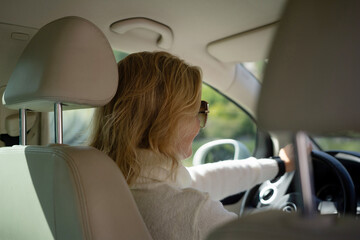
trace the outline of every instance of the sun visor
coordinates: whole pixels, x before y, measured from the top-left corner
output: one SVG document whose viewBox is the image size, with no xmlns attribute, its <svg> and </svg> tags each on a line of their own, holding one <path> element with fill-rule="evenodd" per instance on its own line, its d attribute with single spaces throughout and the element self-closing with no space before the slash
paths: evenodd
<svg viewBox="0 0 360 240">
<path fill-rule="evenodd" d="M 210 54 L 221 62 L 228 63 L 253 62 L 263 60 L 268 57 L 268 51 L 272 42 L 272 40 L 277 28 L 277 24 L 275 23 L 248 31 L 213 42 L 208 45 L 207 49 Z"/>
<path fill-rule="evenodd" d="M 53 107 L 54 103 L 64 103 L 63 109 L 73 109 L 96 106 L 101 106 L 109 102 L 115 94 L 118 82 L 118 78 L 117 65 L 110 44 L 102 32 L 92 23 L 84 19 L 77 17 L 66 17 L 50 23 L 43 27 L 31 40 L 20 57 L 15 69 L 10 78 L 3 97 L 3 102 L 6 107 L 13 109 L 24 108 L 37 111 L 53 111 Z"/>
</svg>

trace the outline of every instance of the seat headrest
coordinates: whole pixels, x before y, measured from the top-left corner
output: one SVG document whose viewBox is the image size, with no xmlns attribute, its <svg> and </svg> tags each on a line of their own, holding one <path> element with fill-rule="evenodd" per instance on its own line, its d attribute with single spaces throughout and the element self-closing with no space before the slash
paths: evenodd
<svg viewBox="0 0 360 240">
<path fill-rule="evenodd" d="M 330 1 L 324 0 L 310 1 L 294 0 L 289 1 L 283 16 L 270 53 L 269 62 L 265 72 L 262 88 L 258 105 L 257 114 L 260 126 L 268 130 L 300 131 L 306 131 L 319 134 L 352 131 L 360 132 L 360 109 L 358 105 L 360 101 L 360 66 L 360 30 L 360 3 L 356 0 L 343 1 L 339 0 Z"/>
<path fill-rule="evenodd" d="M 96 106 L 101 106 L 109 102 L 115 94 L 117 88 L 118 80 L 117 64 L 112 50 L 108 41 L 102 32 L 92 23 L 79 17 L 66 17 L 54 21 L 41 28 L 38 32 L 31 40 L 23 52 L 9 81 L 3 96 L 3 102 L 6 107 L 13 109 L 17 109 L 24 108 L 37 111 L 53 111 L 54 103 L 63 103 L 63 109 L 73 109 Z"/>
</svg>

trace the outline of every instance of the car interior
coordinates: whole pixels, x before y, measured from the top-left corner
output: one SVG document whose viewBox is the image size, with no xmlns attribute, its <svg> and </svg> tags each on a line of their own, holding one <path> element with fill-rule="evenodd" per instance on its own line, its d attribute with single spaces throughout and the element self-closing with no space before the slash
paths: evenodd
<svg viewBox="0 0 360 240">
<path fill-rule="evenodd" d="M 251 215 L 241 218 L 236 222 L 229 223 L 212 233 L 209 239 L 345 239 L 357 239 L 360 234 L 358 229 L 356 183 L 352 178 L 345 164 L 334 157 L 338 154 L 344 154 L 347 159 L 358 157 L 358 153 L 346 151 L 333 151 L 326 153 L 319 151 L 312 151 L 311 156 L 307 153 L 308 134 L 348 134 L 353 131 L 360 131 L 356 119 L 360 116 L 358 111 L 348 107 L 359 101 L 359 97 L 356 93 L 358 82 L 359 71 L 354 64 L 360 56 L 356 52 L 357 46 L 347 44 L 348 40 L 356 41 L 360 36 L 355 29 L 359 20 L 356 11 L 359 6 L 356 2 L 343 5 L 340 1 L 334 1 L 327 5 L 320 1 L 314 2 L 310 4 L 303 1 L 289 1 L 282 17 L 282 22 L 279 27 L 272 46 L 257 109 L 258 123 L 264 128 L 274 132 L 281 131 L 291 133 L 297 154 L 297 165 L 295 178 L 298 186 L 298 192 L 284 194 L 282 198 L 269 204 L 279 204 L 287 207 L 280 211 L 268 211 Z M 320 198 L 315 192 L 317 185 L 324 180 L 318 179 L 325 176 L 325 172 L 338 182 L 342 196 L 342 200 L 331 206 L 327 200 L 319 202 Z M 260 192 L 280 190 L 284 187 L 273 188 L 269 185 L 260 187 Z M 301 215 L 286 210 L 299 206 Z M 293 198 L 301 199 L 301 204 L 291 205 Z M 319 92 L 325 92 L 318 101 L 307 101 L 319 97 Z M 336 217 L 330 213 L 337 209 L 341 217 Z M 292 115 L 285 118 L 279 118 L 292 110 Z M 346 56 L 348 61 L 342 62 L 340 56 Z M 317 69 L 313 67 L 315 63 L 321 63 Z M 338 105 L 337 109 L 326 107 Z M 287 101 L 282 101 L 286 92 Z M 328 85 L 322 84 L 325 79 Z M 270 106 L 278 106 L 275 110 Z M 329 26 L 334 21 L 336 25 Z"/>
<path fill-rule="evenodd" d="M 297 170 L 272 181 L 267 181 L 249 190 L 221 200 L 225 208 L 239 215 L 239 220 L 226 225 L 210 234 L 209 239 L 355 239 L 360 235 L 356 227 L 360 209 L 360 143 L 359 127 L 360 113 L 357 108 L 360 71 L 356 64 L 360 58 L 357 43 L 360 37 L 358 32 L 360 4 L 354 1 L 246 0 L 211 1 L 118 0 L 94 1 L 80 0 L 48 1 L 5 0 L 0 9 L 0 92 L 2 99 L 0 106 L 0 187 L 2 194 L 0 201 L 0 239 L 152 239 L 138 210 L 123 175 L 112 159 L 103 153 L 87 145 L 93 109 L 109 102 L 115 94 L 118 79 L 117 62 L 130 53 L 142 51 L 167 51 L 202 69 L 203 79 L 203 99 L 221 99 L 210 103 L 209 125 L 199 135 L 191 159 L 184 160 L 184 165 L 195 165 L 230 159 L 243 159 L 251 156 L 262 158 L 276 156 L 280 148 L 293 142 L 297 158 Z M 216 125 L 221 111 L 228 112 L 231 119 L 222 120 L 222 125 Z M 309 157 L 306 148 L 310 143 L 313 150 Z"/>
</svg>

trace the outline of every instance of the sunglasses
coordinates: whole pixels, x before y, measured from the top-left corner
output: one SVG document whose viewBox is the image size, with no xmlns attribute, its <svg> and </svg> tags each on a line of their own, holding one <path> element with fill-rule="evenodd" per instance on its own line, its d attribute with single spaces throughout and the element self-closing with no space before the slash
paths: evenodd
<svg viewBox="0 0 360 240">
<path fill-rule="evenodd" d="M 209 111 L 209 106 L 208 102 L 204 101 L 201 101 L 200 109 L 199 110 L 198 114 L 198 118 L 200 122 L 200 127 L 203 128 L 204 128 L 206 124 Z"/>
</svg>

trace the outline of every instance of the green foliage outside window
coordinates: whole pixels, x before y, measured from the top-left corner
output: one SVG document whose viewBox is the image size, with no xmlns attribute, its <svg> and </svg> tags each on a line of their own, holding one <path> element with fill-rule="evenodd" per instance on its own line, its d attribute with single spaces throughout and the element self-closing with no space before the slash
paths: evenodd
<svg viewBox="0 0 360 240">
<path fill-rule="evenodd" d="M 228 138 L 240 140 L 240 138 L 252 138 L 256 133 L 256 126 L 247 114 L 243 112 L 240 108 L 223 96 L 217 92 L 207 85 L 203 84 L 202 97 L 205 100 L 209 102 L 210 110 L 209 118 L 207 127 L 202 130 L 199 134 L 198 138 Z"/>
<path fill-rule="evenodd" d="M 323 150 L 342 150 L 360 152 L 360 134 L 353 132 L 346 132 L 348 133 L 336 134 L 328 136 L 313 136 L 313 138 L 316 142 L 321 148 Z"/>
<path fill-rule="evenodd" d="M 248 115 L 231 101 L 210 87 L 203 83 L 202 94 L 202 99 L 208 101 L 210 113 L 209 113 L 207 125 L 204 129 L 201 129 L 193 144 L 193 155 L 198 148 L 202 145 L 213 140 L 220 139 L 233 139 L 238 140 L 245 144 L 252 153 L 255 147 L 256 130 L 256 126 Z M 183 162 L 185 166 L 192 166 L 192 156 Z M 228 159 L 229 153 L 223 152 L 224 159 Z M 221 148 L 225 151 L 227 149 Z"/>
</svg>

